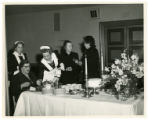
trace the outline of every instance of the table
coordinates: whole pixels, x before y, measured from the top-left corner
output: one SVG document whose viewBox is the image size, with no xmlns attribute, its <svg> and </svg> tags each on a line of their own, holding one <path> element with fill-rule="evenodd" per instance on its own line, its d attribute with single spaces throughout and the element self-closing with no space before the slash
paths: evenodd
<svg viewBox="0 0 148 120">
<path fill-rule="evenodd" d="M 44 95 L 40 92 L 23 92 L 20 96 L 16 106 L 14 116 L 85 116 L 112 115 L 143 115 L 144 113 L 144 99 L 143 95 L 138 98 L 139 99 L 133 100 L 135 99 L 130 99 L 126 101 L 120 101 L 110 95 L 99 95 L 89 98 L 84 98 L 80 96 L 82 95 L 72 95 L 58 96 Z"/>
</svg>

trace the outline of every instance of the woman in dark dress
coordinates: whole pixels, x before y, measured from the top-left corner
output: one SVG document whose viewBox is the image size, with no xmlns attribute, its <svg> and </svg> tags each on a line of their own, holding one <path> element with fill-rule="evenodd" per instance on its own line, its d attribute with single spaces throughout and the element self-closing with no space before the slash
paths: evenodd
<svg viewBox="0 0 148 120">
<path fill-rule="evenodd" d="M 23 91 L 29 90 L 30 87 L 33 86 L 31 87 L 35 87 L 37 86 L 36 82 L 37 80 L 35 76 L 30 72 L 30 63 L 26 60 L 24 61 L 22 61 L 19 66 L 20 72 L 17 74 L 13 76 L 12 86 L 12 90 L 13 94 L 15 97 L 15 99 L 16 103 L 20 95 Z"/>
<path fill-rule="evenodd" d="M 83 67 L 83 71 L 85 71 L 85 61 L 84 59 L 86 55 L 87 58 L 88 74 L 88 78 L 95 78 L 100 77 L 99 68 L 99 56 L 97 48 L 96 50 L 95 42 L 94 38 L 91 36 L 87 36 L 83 38 L 84 40 L 83 45 L 84 49 L 83 50 L 82 63 Z"/>
<path fill-rule="evenodd" d="M 64 66 L 65 70 L 62 73 L 60 81 L 62 84 L 66 84 L 79 83 L 79 80 L 80 66 L 78 65 L 79 61 L 78 54 L 74 52 L 72 52 L 72 45 L 71 41 L 67 40 L 66 40 L 63 45 L 61 52 L 60 62 L 64 64 Z"/>
<path fill-rule="evenodd" d="M 9 50 L 8 57 L 8 68 L 9 80 L 11 81 L 13 76 L 17 74 L 18 72 L 19 74 L 19 64 L 20 64 L 22 60 L 27 60 L 27 56 L 26 53 L 23 53 L 24 46 L 24 42 L 20 41 L 16 41 L 14 44 L 14 48 L 10 51 Z"/>
</svg>

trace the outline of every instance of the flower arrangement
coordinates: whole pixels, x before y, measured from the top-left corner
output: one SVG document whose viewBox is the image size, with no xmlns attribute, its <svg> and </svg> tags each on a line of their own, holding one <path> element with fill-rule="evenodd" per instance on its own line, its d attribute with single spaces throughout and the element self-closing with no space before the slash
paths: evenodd
<svg viewBox="0 0 148 120">
<path fill-rule="evenodd" d="M 130 97 L 132 96 L 136 96 L 137 91 L 138 93 L 139 87 L 139 83 L 143 80 L 144 76 L 144 65 L 143 63 L 139 64 L 139 58 L 137 54 L 135 53 L 130 56 L 127 54 L 127 50 L 124 50 L 122 54 L 121 52 L 121 58 L 119 59 L 115 59 L 114 63 L 110 66 L 112 67 L 105 67 L 105 73 L 102 77 L 104 81 L 104 88 L 106 89 L 110 89 L 111 93 L 116 95 L 117 98 L 120 98 L 120 95 L 122 99 L 125 100 Z"/>
<path fill-rule="evenodd" d="M 44 75 L 42 83 L 44 87 L 45 86 L 50 85 L 52 87 L 58 87 L 58 82 L 59 78 L 61 75 L 61 70 L 57 68 L 53 69 L 52 71 L 48 72 L 49 71 L 44 71 Z"/>
</svg>

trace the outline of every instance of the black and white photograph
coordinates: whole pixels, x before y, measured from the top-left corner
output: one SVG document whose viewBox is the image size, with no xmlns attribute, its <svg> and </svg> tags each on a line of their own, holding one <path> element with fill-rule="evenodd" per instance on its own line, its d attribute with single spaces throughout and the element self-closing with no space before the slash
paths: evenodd
<svg viewBox="0 0 148 120">
<path fill-rule="evenodd" d="M 21 116 L 40 116 L 44 117 L 63 116 L 79 116 L 83 117 L 87 116 L 91 117 L 98 116 L 118 116 L 122 117 L 127 116 L 134 116 L 143 117 L 145 114 L 145 102 L 144 58 L 144 35 L 145 27 L 144 23 L 145 19 L 144 14 L 144 8 L 145 4 L 141 2 L 137 3 L 97 3 L 96 4 L 92 3 L 87 4 L 83 3 L 79 4 L 35 4 L 4 4 L 5 29 L 5 72 L 5 76 L 3 80 L 4 94 L 4 116 L 14 117 Z"/>
</svg>

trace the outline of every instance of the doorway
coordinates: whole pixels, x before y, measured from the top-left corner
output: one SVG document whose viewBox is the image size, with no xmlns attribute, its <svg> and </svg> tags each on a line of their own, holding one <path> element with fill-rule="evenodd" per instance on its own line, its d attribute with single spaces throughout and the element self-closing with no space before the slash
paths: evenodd
<svg viewBox="0 0 148 120">
<path fill-rule="evenodd" d="M 143 19 L 139 19 L 141 20 L 134 20 L 116 21 L 104 22 L 100 22 L 100 30 L 101 32 L 100 37 L 101 35 L 100 40 L 103 41 L 101 45 L 102 45 L 102 48 L 104 60 L 105 66 L 109 66 L 113 63 L 115 59 L 120 57 L 120 55 L 123 51 L 124 49 L 128 49 L 130 53 L 130 54 L 135 53 L 137 53 L 139 57 L 140 62 L 143 62 L 144 60 L 144 51 L 143 46 L 144 48 L 143 41 L 144 37 L 143 26 Z"/>
</svg>

